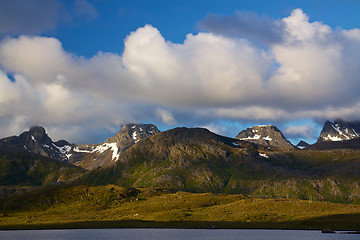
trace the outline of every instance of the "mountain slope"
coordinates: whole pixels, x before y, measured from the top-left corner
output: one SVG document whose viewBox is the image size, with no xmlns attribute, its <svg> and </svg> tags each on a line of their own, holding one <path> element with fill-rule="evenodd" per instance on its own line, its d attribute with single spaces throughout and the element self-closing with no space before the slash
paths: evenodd
<svg viewBox="0 0 360 240">
<path fill-rule="evenodd" d="M 23 132 L 20 136 L 14 136 L 5 138 L 0 140 L 0 149 L 12 151 L 24 151 L 40 155 L 54 159 L 62 161 L 68 161 L 67 153 L 71 150 L 71 144 L 64 140 L 61 140 L 57 142 L 53 142 L 51 138 L 47 135 L 45 129 L 39 126 L 34 126 L 28 131 Z"/>
<path fill-rule="evenodd" d="M 102 166 L 107 166 L 112 164 L 118 160 L 120 155 L 129 148 L 140 140 L 156 134 L 160 132 L 156 126 L 151 124 L 125 124 L 127 125 L 122 125 L 120 130 L 115 136 L 108 138 L 105 142 L 97 144 L 93 144 L 81 145 L 74 146 L 68 154 L 69 162 L 77 166 L 90 170 L 95 169 Z"/>
<path fill-rule="evenodd" d="M 256 126 L 242 131 L 234 138 L 241 140 L 251 142 L 262 145 L 266 146 L 270 146 L 284 148 L 293 148 L 293 145 L 288 141 L 286 139 L 279 129 L 275 126 L 270 125 L 266 125 L 264 126 Z"/>
<path fill-rule="evenodd" d="M 37 186 L 50 183 L 55 183 L 68 182 L 75 179 L 83 174 L 85 170 L 67 163 L 52 159 L 36 154 L 30 153 L 26 151 L 22 151 L 16 152 L 14 151 L 0 150 L 0 185 L 26 185 Z"/>
</svg>

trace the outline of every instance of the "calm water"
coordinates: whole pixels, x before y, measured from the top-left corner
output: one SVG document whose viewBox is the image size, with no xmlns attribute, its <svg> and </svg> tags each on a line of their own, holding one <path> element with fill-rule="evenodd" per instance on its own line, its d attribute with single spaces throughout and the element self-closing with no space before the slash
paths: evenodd
<svg viewBox="0 0 360 240">
<path fill-rule="evenodd" d="M 189 239 L 210 240 L 214 239 L 225 240 L 231 240 L 236 239 L 243 240 L 329 240 L 333 239 L 348 240 L 360 240 L 360 235 L 352 234 L 323 234 L 319 231 L 275 230 L 222 230 L 216 229 L 212 230 L 202 229 L 78 229 L 76 230 L 44 230 L 0 231 L 0 239 L 23 240 L 53 240 L 72 239 L 81 240 L 104 239 L 111 239 L 132 240 L 136 239 L 141 240 L 178 240 Z"/>
</svg>

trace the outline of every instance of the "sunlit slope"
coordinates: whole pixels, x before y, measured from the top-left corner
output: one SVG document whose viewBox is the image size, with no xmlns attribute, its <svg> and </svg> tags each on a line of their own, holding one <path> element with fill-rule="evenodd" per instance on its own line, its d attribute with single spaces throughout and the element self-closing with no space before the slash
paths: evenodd
<svg viewBox="0 0 360 240">
<path fill-rule="evenodd" d="M 112 185 L 102 186 L 55 186 L 39 189 L 20 196 L 14 196 L 1 203 L 0 228 L 59 228 L 114 227 L 192 227 L 251 228 L 281 228 L 304 229 L 317 229 L 330 228 L 338 230 L 355 230 L 360 228 L 360 205 L 344 204 L 337 204 L 321 201 L 312 201 L 284 199 L 261 199 L 247 198 L 242 195 L 229 195 L 223 194 L 201 193 L 171 192 L 165 189 L 128 189 Z"/>
</svg>

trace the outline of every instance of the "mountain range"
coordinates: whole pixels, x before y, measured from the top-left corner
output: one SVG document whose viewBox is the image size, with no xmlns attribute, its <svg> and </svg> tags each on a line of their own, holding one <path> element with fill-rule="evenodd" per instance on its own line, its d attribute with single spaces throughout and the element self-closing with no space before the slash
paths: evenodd
<svg viewBox="0 0 360 240">
<path fill-rule="evenodd" d="M 42 127 L 34 127 L 18 136 L 9 137 L 0 140 L 1 159 L 0 164 L 9 167 L 0 169 L 0 180 L 4 179 L 1 185 L 31 185 L 36 182 L 36 185 L 54 182 L 69 182 L 81 184 L 115 184 L 127 187 L 143 187 L 164 188 L 195 192 L 210 192 L 239 193 L 261 197 L 289 197 L 307 199 L 309 198 L 342 202 L 360 202 L 360 183 L 358 177 L 360 173 L 360 145 L 356 145 L 359 141 L 357 124 L 340 121 L 331 122 L 326 121 L 317 143 L 308 146 L 304 143 L 293 146 L 275 126 L 259 126 L 243 130 L 234 138 L 217 135 L 204 128 L 176 128 L 161 132 L 152 124 L 131 124 L 123 125 L 118 133 L 102 143 L 82 145 L 71 144 L 64 140 L 53 142 Z M 39 165 L 38 157 L 43 162 L 62 164 L 51 168 L 48 173 L 41 174 L 41 180 L 34 181 L 36 174 L 32 174 L 33 180 L 20 181 Z M 9 176 L 18 176 L 14 182 Z M 30 164 L 28 155 L 34 158 Z M 60 175 L 62 170 L 68 173 Z"/>
</svg>

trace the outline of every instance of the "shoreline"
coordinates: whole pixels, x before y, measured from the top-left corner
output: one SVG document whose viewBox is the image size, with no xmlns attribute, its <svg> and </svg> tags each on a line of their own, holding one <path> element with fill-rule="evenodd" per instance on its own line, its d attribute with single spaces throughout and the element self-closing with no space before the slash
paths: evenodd
<svg viewBox="0 0 360 240">
<path fill-rule="evenodd" d="M 126 229 L 124 228 L 133 229 L 160 229 L 158 228 L 167 229 L 229 229 L 266 230 L 296 230 L 317 231 L 321 231 L 325 229 L 330 229 L 337 232 L 346 232 L 350 234 L 360 234 L 360 227 L 358 226 L 350 227 L 352 226 L 341 226 L 333 227 L 337 224 L 335 222 L 334 225 L 305 222 L 269 223 L 253 223 L 218 221 L 205 221 L 201 222 L 183 221 L 171 221 L 167 222 L 155 221 L 133 220 L 124 220 L 120 221 L 85 221 L 62 223 L 30 224 L 8 225 L 0 226 L 0 231 L 17 230 L 57 230 L 61 229 L 65 230 L 78 229 Z"/>
</svg>

